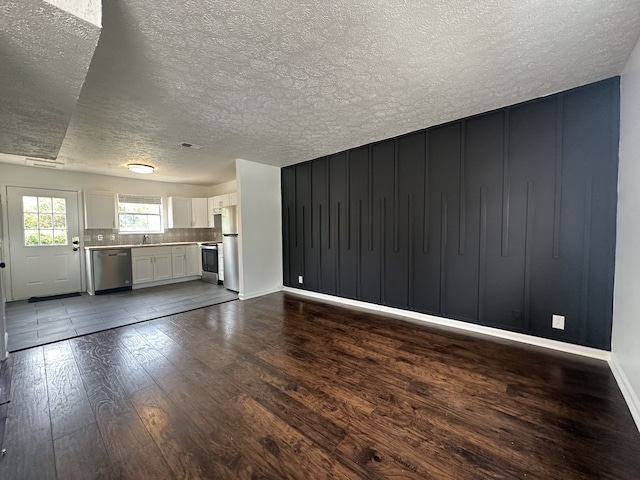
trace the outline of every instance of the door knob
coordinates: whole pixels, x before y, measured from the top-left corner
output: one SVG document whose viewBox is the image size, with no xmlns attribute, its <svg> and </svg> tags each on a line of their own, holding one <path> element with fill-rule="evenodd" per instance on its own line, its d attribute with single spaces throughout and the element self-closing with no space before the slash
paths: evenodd
<svg viewBox="0 0 640 480">
<path fill-rule="evenodd" d="M 6 265 L 5 262 L 0 262 L 0 268 L 5 268 Z"/>
</svg>

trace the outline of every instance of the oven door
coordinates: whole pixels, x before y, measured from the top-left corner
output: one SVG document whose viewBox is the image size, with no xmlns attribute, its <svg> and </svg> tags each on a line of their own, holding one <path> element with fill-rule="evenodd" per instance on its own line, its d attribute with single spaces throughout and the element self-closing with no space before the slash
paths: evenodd
<svg viewBox="0 0 640 480">
<path fill-rule="evenodd" d="M 217 246 L 205 245 L 201 245 L 202 269 L 202 280 L 211 283 L 218 284 L 218 257 Z"/>
</svg>

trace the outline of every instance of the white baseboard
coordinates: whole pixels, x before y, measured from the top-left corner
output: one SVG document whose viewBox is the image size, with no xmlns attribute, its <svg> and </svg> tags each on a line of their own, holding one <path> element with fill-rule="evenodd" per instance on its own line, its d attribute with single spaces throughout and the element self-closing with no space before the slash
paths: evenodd
<svg viewBox="0 0 640 480">
<path fill-rule="evenodd" d="M 294 294 L 312 298 L 330 303 L 345 305 L 403 318 L 412 321 L 438 325 L 514 341 L 587 357 L 609 361 L 611 353 L 607 351 L 529 335 L 470 323 L 411 311 L 328 295 L 284 286 L 283 291 Z"/>
<path fill-rule="evenodd" d="M 266 290 L 255 292 L 245 293 L 239 294 L 238 298 L 241 300 L 246 300 L 266 295 L 282 291 L 282 287 L 275 287 L 277 288 L 273 288 Z"/>
<path fill-rule="evenodd" d="M 640 432 L 640 400 L 637 393 L 635 392 L 624 371 L 620 365 L 614 352 L 612 353 L 609 362 L 610 367 L 613 374 L 626 402 L 638 429 Z"/>
</svg>

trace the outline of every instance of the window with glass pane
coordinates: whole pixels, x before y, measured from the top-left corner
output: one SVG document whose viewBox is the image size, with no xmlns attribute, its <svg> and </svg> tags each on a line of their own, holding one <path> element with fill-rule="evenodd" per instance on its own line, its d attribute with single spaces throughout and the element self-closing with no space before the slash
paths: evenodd
<svg viewBox="0 0 640 480">
<path fill-rule="evenodd" d="M 162 201 L 161 197 L 152 197 L 128 195 L 118 194 L 119 232 L 144 233 L 161 233 L 163 230 L 162 215 Z"/>
<path fill-rule="evenodd" d="M 23 212 L 24 246 L 67 245 L 68 243 L 66 209 L 66 200 L 63 198 L 49 197 L 23 196 Z"/>
</svg>

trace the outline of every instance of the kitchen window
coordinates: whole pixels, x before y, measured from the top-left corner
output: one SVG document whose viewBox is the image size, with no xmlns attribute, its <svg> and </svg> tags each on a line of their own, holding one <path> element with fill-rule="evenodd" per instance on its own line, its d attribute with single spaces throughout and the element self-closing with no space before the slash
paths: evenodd
<svg viewBox="0 0 640 480">
<path fill-rule="evenodd" d="M 118 194 L 118 215 L 119 229 L 120 233 L 163 233 L 162 204 L 162 197 L 142 196 Z"/>
</svg>

